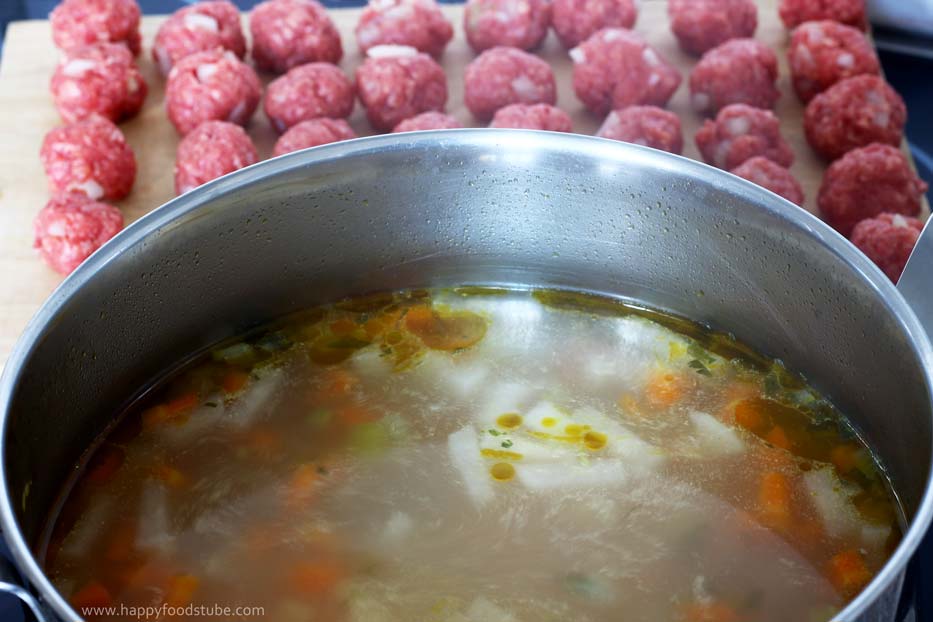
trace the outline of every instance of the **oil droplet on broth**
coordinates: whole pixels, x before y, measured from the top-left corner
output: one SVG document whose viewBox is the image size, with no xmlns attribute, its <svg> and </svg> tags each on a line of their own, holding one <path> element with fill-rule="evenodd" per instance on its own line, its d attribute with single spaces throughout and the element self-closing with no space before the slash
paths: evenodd
<svg viewBox="0 0 933 622">
<path fill-rule="evenodd" d="M 498 417 L 497 424 L 500 427 L 508 429 L 513 429 L 519 427 L 522 423 L 522 417 L 517 413 L 506 413 Z"/>
<path fill-rule="evenodd" d="M 493 478 L 498 481 L 508 481 L 514 478 L 515 474 L 515 469 L 513 465 L 505 462 L 494 463 L 490 469 L 490 473 Z"/>
</svg>

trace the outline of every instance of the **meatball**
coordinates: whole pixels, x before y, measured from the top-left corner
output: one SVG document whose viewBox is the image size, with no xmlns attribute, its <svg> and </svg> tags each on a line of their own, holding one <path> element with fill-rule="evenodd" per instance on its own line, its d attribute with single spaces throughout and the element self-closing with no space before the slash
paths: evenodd
<svg viewBox="0 0 933 622">
<path fill-rule="evenodd" d="M 804 116 L 804 131 L 809 144 L 824 157 L 834 159 L 851 150 L 875 142 L 897 145 L 901 143 L 907 114 L 904 102 L 897 92 L 880 77 L 872 75 L 863 75 L 842 80 L 812 99 L 806 108 Z"/>
<path fill-rule="evenodd" d="M 538 57 L 516 48 L 496 47 L 482 53 L 466 66 L 464 82 L 464 97 L 466 106 L 476 118 L 488 121 L 499 108 L 515 103 L 534 104 L 539 103 L 556 104 L 556 84 L 554 75 L 550 65 Z"/>
<path fill-rule="evenodd" d="M 778 74 L 777 56 L 769 47 L 753 39 L 732 39 L 706 52 L 691 72 L 689 82 L 692 106 L 699 112 L 714 114 L 727 105 L 741 103 L 760 108 L 772 109 L 780 95 L 775 85 Z"/>
<path fill-rule="evenodd" d="M 339 141 L 352 139 L 358 136 L 344 119 L 319 118 L 303 121 L 293 126 L 276 141 L 273 151 L 273 157 L 308 148 Z"/>
<path fill-rule="evenodd" d="M 241 27 L 239 11 L 236 6 L 226 0 L 209 0 L 179 9 L 162 24 L 156 35 L 152 51 L 153 58 L 163 75 L 167 75 L 174 64 L 179 60 L 193 53 L 221 48 L 231 51 L 242 60 L 246 51 L 246 43 Z"/>
<path fill-rule="evenodd" d="M 55 104 L 63 120 L 73 122 L 85 119 L 96 114 L 116 122 L 133 117 L 140 111 L 147 94 L 148 88 L 129 50 L 123 44 L 101 43 L 70 49 L 64 53 L 52 77 L 50 86 Z"/>
<path fill-rule="evenodd" d="M 622 28 L 605 28 L 594 34 L 583 43 L 569 52 L 574 64 L 573 73 L 573 87 L 578 98 L 595 114 L 604 115 L 611 110 L 639 104 L 664 106 L 679 86 L 682 78 L 677 69 L 668 63 L 636 33 Z"/>
<path fill-rule="evenodd" d="M 806 103 L 816 95 L 843 79 L 863 74 L 880 74 L 880 66 L 876 53 L 864 34 L 857 29 L 829 20 L 803 23 L 792 32 L 787 54 L 794 88 L 799 98 Z"/>
<path fill-rule="evenodd" d="M 386 44 L 403 45 L 413 47 L 422 52 L 438 57 L 442 54 L 453 36 L 453 26 L 444 16 L 436 0 L 371 0 L 363 11 L 355 30 L 358 45 L 364 53 L 373 46 Z"/>
<path fill-rule="evenodd" d="M 234 53 L 219 48 L 214 50 L 195 53 L 180 60 L 170 71 L 166 87 L 165 98 L 167 112 L 169 119 L 181 135 L 185 135 L 204 121 L 213 120 L 222 120 L 244 125 L 250 120 L 258 105 L 261 95 L 261 84 L 253 69 L 238 59 Z"/>
<path fill-rule="evenodd" d="M 425 112 L 405 120 L 398 124 L 391 132 L 396 133 L 428 130 L 447 129 L 457 129 L 463 127 L 458 120 L 450 115 L 438 112 Z"/>
<path fill-rule="evenodd" d="M 602 28 L 610 27 L 633 28 L 637 17 L 637 10 L 634 0 L 552 0 L 552 25 L 558 38 L 564 47 L 569 49 L 584 41 Z"/>
<path fill-rule="evenodd" d="M 282 74 L 295 66 L 318 61 L 337 63 L 341 60 L 343 52 L 339 33 L 323 6 L 315 0 L 267 0 L 254 8 L 250 16 L 249 25 L 253 43 L 252 54 L 258 69 Z"/>
<path fill-rule="evenodd" d="M 348 77 L 337 66 L 327 63 L 310 63 L 292 69 L 268 85 L 264 101 L 264 111 L 275 129 L 280 133 L 302 121 L 321 117 L 340 118 L 348 117 L 352 113 L 355 102 L 355 87 Z"/>
<path fill-rule="evenodd" d="M 598 131 L 597 136 L 646 146 L 677 154 L 681 154 L 683 147 L 683 140 L 680 119 L 675 113 L 653 106 L 633 106 L 610 112 Z"/>
<path fill-rule="evenodd" d="M 47 174 L 50 193 L 81 193 L 92 199 L 120 200 L 130 192 L 135 180 L 136 162 L 134 154 L 118 127 L 104 117 L 94 116 L 85 120 L 53 129 L 45 137 L 40 150 L 40 159 Z"/>
<path fill-rule="evenodd" d="M 68 193 L 53 197 L 36 216 L 34 222 L 34 246 L 45 263 L 57 272 L 66 275 L 70 273 L 88 257 L 123 228 L 124 220 L 120 211 L 109 204 L 98 202 L 78 193 Z"/>
<path fill-rule="evenodd" d="M 882 213 L 876 217 L 863 220 L 853 228 L 850 240 L 857 247 L 870 259 L 894 282 L 898 281 L 924 227 L 923 222 L 916 218 L 890 213 Z"/>
<path fill-rule="evenodd" d="M 791 29 L 805 22 L 817 20 L 832 20 L 864 30 L 867 28 L 867 23 L 864 0 L 779 0 L 778 12 L 786 28 Z"/>
<path fill-rule="evenodd" d="M 540 46 L 546 36 L 551 20 L 551 6 L 549 0 L 466 0 L 463 16 L 463 25 L 467 40 L 474 51 L 481 52 L 492 47 L 501 46 L 515 47 L 526 50 L 531 50 Z"/>
<path fill-rule="evenodd" d="M 788 169 L 763 156 L 754 156 L 731 170 L 731 173 L 758 185 L 780 196 L 797 205 L 802 207 L 805 197 L 800 183 Z"/>
<path fill-rule="evenodd" d="M 497 111 L 492 120 L 489 127 L 494 128 L 510 128 L 553 131 L 558 132 L 572 132 L 572 120 L 566 112 L 554 106 L 546 104 L 512 104 Z"/>
<path fill-rule="evenodd" d="M 790 167 L 794 158 L 793 152 L 781 134 L 779 120 L 772 111 L 753 107 L 743 104 L 732 104 L 722 109 L 717 115 L 715 120 L 707 119 L 696 133 L 695 140 L 698 148 L 706 162 L 729 171 L 754 156 L 763 156 L 785 167 Z"/>
<path fill-rule="evenodd" d="M 258 158 L 256 149 L 246 132 L 238 125 L 228 122 L 211 120 L 203 123 L 187 134 L 178 145 L 174 173 L 176 194 L 182 194 L 212 180 L 257 162 Z"/>
<path fill-rule="evenodd" d="M 859 221 L 887 212 L 916 217 L 920 213 L 922 197 L 928 186 L 917 176 L 906 157 L 898 148 L 884 144 L 872 144 L 848 152 L 829 166 L 824 175 L 818 196 L 818 205 L 825 220 L 839 232 L 848 236 Z"/>
<path fill-rule="evenodd" d="M 370 123 L 377 130 L 388 131 L 405 119 L 427 111 L 444 111 L 447 99 L 447 88 L 446 77 L 441 66 L 428 55 L 406 46 L 375 46 L 368 51 L 368 57 L 356 71 L 356 87 Z"/>
<path fill-rule="evenodd" d="M 64 0 L 49 14 L 54 43 L 59 49 L 66 50 L 96 43 L 123 43 L 134 56 L 139 54 L 141 47 L 141 38 L 139 30 L 141 11 L 135 0 Z"/>
<path fill-rule="evenodd" d="M 731 39 L 752 37 L 757 27 L 757 9 L 753 0 L 669 0 L 668 9 L 671 29 L 682 49 L 689 54 L 699 55 Z"/>
</svg>

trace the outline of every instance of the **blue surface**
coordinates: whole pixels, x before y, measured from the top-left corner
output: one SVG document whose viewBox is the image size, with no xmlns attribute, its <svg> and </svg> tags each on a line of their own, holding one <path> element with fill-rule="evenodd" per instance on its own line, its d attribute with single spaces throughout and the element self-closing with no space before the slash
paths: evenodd
<svg viewBox="0 0 933 622">
<path fill-rule="evenodd" d="M 906 132 L 921 176 L 933 187 L 933 115 L 926 114 L 933 102 L 933 61 L 914 56 L 881 51 L 880 58 L 888 79 L 894 87 L 904 98 L 910 112 Z M 911 579 L 917 587 L 917 622 L 933 622 L 933 579 L 933 533 L 926 539 L 912 565 Z M 51 9 L 57 4 L 57 0 L 0 0 L 0 44 L 8 22 L 13 20 L 45 18 Z M 180 7 L 192 3 L 179 0 L 138 0 L 144 13 L 169 13 Z M 23 617 L 17 604 L 0 595 L 0 622 L 23 622 Z M 364 0 L 324 0 L 324 4 L 330 7 L 351 7 L 365 4 Z M 244 11 L 256 4 L 258 0 L 231 0 Z M 933 41 L 928 47 L 933 52 Z"/>
</svg>

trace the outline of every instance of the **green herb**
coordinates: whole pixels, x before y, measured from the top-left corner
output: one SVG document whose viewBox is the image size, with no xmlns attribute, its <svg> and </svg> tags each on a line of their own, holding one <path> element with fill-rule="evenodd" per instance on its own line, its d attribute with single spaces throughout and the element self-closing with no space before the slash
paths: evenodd
<svg viewBox="0 0 933 622">
<path fill-rule="evenodd" d="M 703 362 L 697 359 L 692 359 L 688 364 L 689 367 L 695 370 L 698 374 L 706 376 L 710 376 L 712 375 L 710 371 Z"/>
<path fill-rule="evenodd" d="M 498 431 L 494 429 L 490 429 L 486 431 L 491 435 L 495 437 L 497 437 L 503 434 L 503 433 Z"/>
<path fill-rule="evenodd" d="M 217 403 L 212 401 L 209 401 L 205 403 L 204 406 L 212 408 L 214 408 L 218 407 L 218 404 Z"/>
<path fill-rule="evenodd" d="M 514 443 L 510 440 L 506 440 L 501 443 L 502 447 L 507 449 L 512 447 Z"/>
<path fill-rule="evenodd" d="M 318 474 L 324 476 L 328 475 L 329 471 L 328 470 L 325 466 L 321 465 L 319 465 L 316 470 Z"/>
<path fill-rule="evenodd" d="M 710 364 L 715 362 L 715 358 L 705 349 L 696 342 L 691 342 L 687 349 L 687 353 L 694 360 L 689 364 L 692 368 L 694 362 L 699 363 L 705 367 L 705 364 Z"/>
<path fill-rule="evenodd" d="M 343 349 L 356 350 L 368 346 L 370 342 L 350 336 L 346 336 L 329 342 L 326 346 L 333 349 Z"/>
</svg>

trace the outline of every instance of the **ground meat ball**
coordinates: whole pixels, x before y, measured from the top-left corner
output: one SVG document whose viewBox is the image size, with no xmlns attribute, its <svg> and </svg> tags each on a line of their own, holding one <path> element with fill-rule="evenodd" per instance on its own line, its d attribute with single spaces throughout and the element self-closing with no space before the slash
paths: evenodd
<svg viewBox="0 0 933 622">
<path fill-rule="evenodd" d="M 378 130 L 388 131 L 404 120 L 425 111 L 444 111 L 447 99 L 446 77 L 441 66 L 428 55 L 406 46 L 376 46 L 369 50 L 368 57 L 356 72 L 357 91 L 371 125 Z"/>
<path fill-rule="evenodd" d="M 329 63 L 312 63 L 294 68 L 268 85 L 264 101 L 264 111 L 275 129 L 280 133 L 302 121 L 321 117 L 342 118 L 348 117 L 352 113 L 355 102 L 355 87 L 348 77 L 336 66 Z"/>
<path fill-rule="evenodd" d="M 34 246 L 45 263 L 60 274 L 69 274 L 89 256 L 122 229 L 124 221 L 121 212 L 113 206 L 90 199 L 83 194 L 69 193 L 53 197 L 37 215 L 34 221 Z"/>
<path fill-rule="evenodd" d="M 182 58 L 191 54 L 220 47 L 229 50 L 242 59 L 246 51 L 246 42 L 241 28 L 240 15 L 236 6 L 225 0 L 212 0 L 181 8 L 161 25 L 156 35 L 152 51 L 153 58 L 159 67 L 163 75 L 167 75 L 174 64 Z"/>
<path fill-rule="evenodd" d="M 108 120 L 98 116 L 94 116 L 82 121 L 53 129 L 46 136 L 40 149 L 40 158 L 47 176 L 50 192 L 54 194 L 69 192 L 83 193 L 91 199 L 120 200 L 129 193 L 134 183 L 136 172 L 136 161 L 132 150 L 118 127 Z"/>
<path fill-rule="evenodd" d="M 174 173 L 176 194 L 181 194 L 219 177 L 255 163 L 258 159 L 256 148 L 242 127 L 232 123 L 220 121 L 206 121 L 185 136 L 178 145 Z"/>
<path fill-rule="evenodd" d="M 802 188 L 799 182 L 787 168 L 776 163 L 769 159 L 762 156 L 756 156 L 747 160 L 730 171 L 732 173 L 779 195 L 798 206 L 802 206 L 805 198 Z"/>
<path fill-rule="evenodd" d="M 315 0 L 269 0 L 256 6 L 251 14 L 249 24 L 253 42 L 252 55 L 259 69 L 276 73 L 283 73 L 296 66 L 317 61 L 338 63 L 343 54 L 339 33 L 323 6 Z"/>
<path fill-rule="evenodd" d="M 54 73 L 50 85 L 54 101 L 63 120 L 67 122 L 75 122 L 97 114 L 116 122 L 135 116 L 141 108 L 147 94 L 148 88 L 128 49 L 122 44 L 105 43 L 73 48 L 65 52 Z"/>
<path fill-rule="evenodd" d="M 50 14 L 53 39 L 57 47 L 64 50 L 96 43 L 121 43 L 126 45 L 135 57 L 141 49 L 141 38 L 139 30 L 141 11 L 135 0 L 63 0 Z"/>
<path fill-rule="evenodd" d="M 553 131 L 558 132 L 572 132 L 572 121 L 568 114 L 562 110 L 554 106 L 546 104 L 512 104 L 497 111 L 489 127 L 494 128 L 510 128 Z"/>
<path fill-rule="evenodd" d="M 792 29 L 802 23 L 817 20 L 832 20 L 864 30 L 867 28 L 867 23 L 864 0 L 780 0 L 778 10 L 781 20 L 788 29 Z"/>
<path fill-rule="evenodd" d="M 850 151 L 830 165 L 823 178 L 818 197 L 818 204 L 825 220 L 842 234 L 848 236 L 859 221 L 887 212 L 916 217 L 920 213 L 922 196 L 928 187 L 914 172 L 904 154 L 893 146 L 882 144 L 873 144 Z"/>
<path fill-rule="evenodd" d="M 841 80 L 863 74 L 880 74 L 879 60 L 873 48 L 863 33 L 856 29 L 833 21 L 826 20 L 803 23 L 792 32 L 787 54 L 795 91 L 802 101 L 808 102 L 816 95 Z"/>
<path fill-rule="evenodd" d="M 448 129 L 456 129 L 464 127 L 455 117 L 439 112 L 425 112 L 403 121 L 396 126 L 391 132 L 396 133 L 427 130 Z"/>
<path fill-rule="evenodd" d="M 903 138 L 903 128 L 906 121 L 906 107 L 899 94 L 879 76 L 862 75 L 840 81 L 812 99 L 805 109 L 804 128 L 808 142 L 819 153 L 831 160 L 853 149 L 875 142 L 899 145 Z"/>
<path fill-rule="evenodd" d="M 850 238 L 851 242 L 875 263 L 894 283 L 898 281 L 924 227 L 923 222 L 916 218 L 908 217 L 899 214 L 883 213 L 876 217 L 863 220 L 854 227 Z"/>
<path fill-rule="evenodd" d="M 633 28 L 637 17 L 637 10 L 634 0 L 553 0 L 552 5 L 552 25 L 557 36 L 565 48 L 572 48 L 584 41 L 602 28 L 610 27 Z"/>
<path fill-rule="evenodd" d="M 774 112 L 741 104 L 733 104 L 722 109 L 714 120 L 707 119 L 697 132 L 695 138 L 697 146 L 706 162 L 729 171 L 754 156 L 763 156 L 785 167 L 790 167 L 795 156 L 780 132 L 780 123 Z"/>
<path fill-rule="evenodd" d="M 677 154 L 681 154 L 683 147 L 683 140 L 680 119 L 675 113 L 653 106 L 633 106 L 611 112 L 597 132 L 597 136 L 646 146 Z"/>
<path fill-rule="evenodd" d="M 303 121 L 293 126 L 280 137 L 275 144 L 273 152 L 273 157 L 300 150 L 339 141 L 352 139 L 358 136 L 344 119 L 317 118 Z"/>
<path fill-rule="evenodd" d="M 544 103 L 553 105 L 556 101 L 556 84 L 554 75 L 550 65 L 538 57 L 516 48 L 498 47 L 485 51 L 466 66 L 464 82 L 464 97 L 466 106 L 476 118 L 488 121 L 499 108 L 515 103 L 535 104 Z"/>
<path fill-rule="evenodd" d="M 373 46 L 387 44 L 410 46 L 436 57 L 440 56 L 453 36 L 453 29 L 451 24 L 444 16 L 435 0 L 371 0 L 363 11 L 355 31 L 358 45 L 364 53 Z"/>
<path fill-rule="evenodd" d="M 773 108 L 780 94 L 775 84 L 778 74 L 777 56 L 769 47 L 753 39 L 732 39 L 705 53 L 691 72 L 689 82 L 692 106 L 699 112 L 714 114 L 729 104 L 741 103 L 760 108 Z"/>
<path fill-rule="evenodd" d="M 171 70 L 167 81 L 165 98 L 168 117 L 180 134 L 185 135 L 204 121 L 213 120 L 222 120 L 244 125 L 250 120 L 258 105 L 261 95 L 261 84 L 254 70 L 238 59 L 232 52 L 220 49 L 191 54 L 180 60 Z"/>
<path fill-rule="evenodd" d="M 752 0 L 670 0 L 668 7 L 671 29 L 683 50 L 691 54 L 699 55 L 731 39 L 752 37 L 757 27 L 757 8 Z"/>
<path fill-rule="evenodd" d="M 549 0 L 467 0 L 464 9 L 463 25 L 468 43 L 477 53 L 498 46 L 515 47 L 526 50 L 538 48 L 546 36 L 551 20 L 551 6 Z"/>
<path fill-rule="evenodd" d="M 611 110 L 639 104 L 664 106 L 676 90 L 682 79 L 678 71 L 668 63 L 637 34 L 629 30 L 618 28 L 606 28 L 595 33 L 582 44 L 569 52 L 574 63 L 573 74 L 573 87 L 578 98 L 595 114 L 604 115 Z"/>
</svg>

